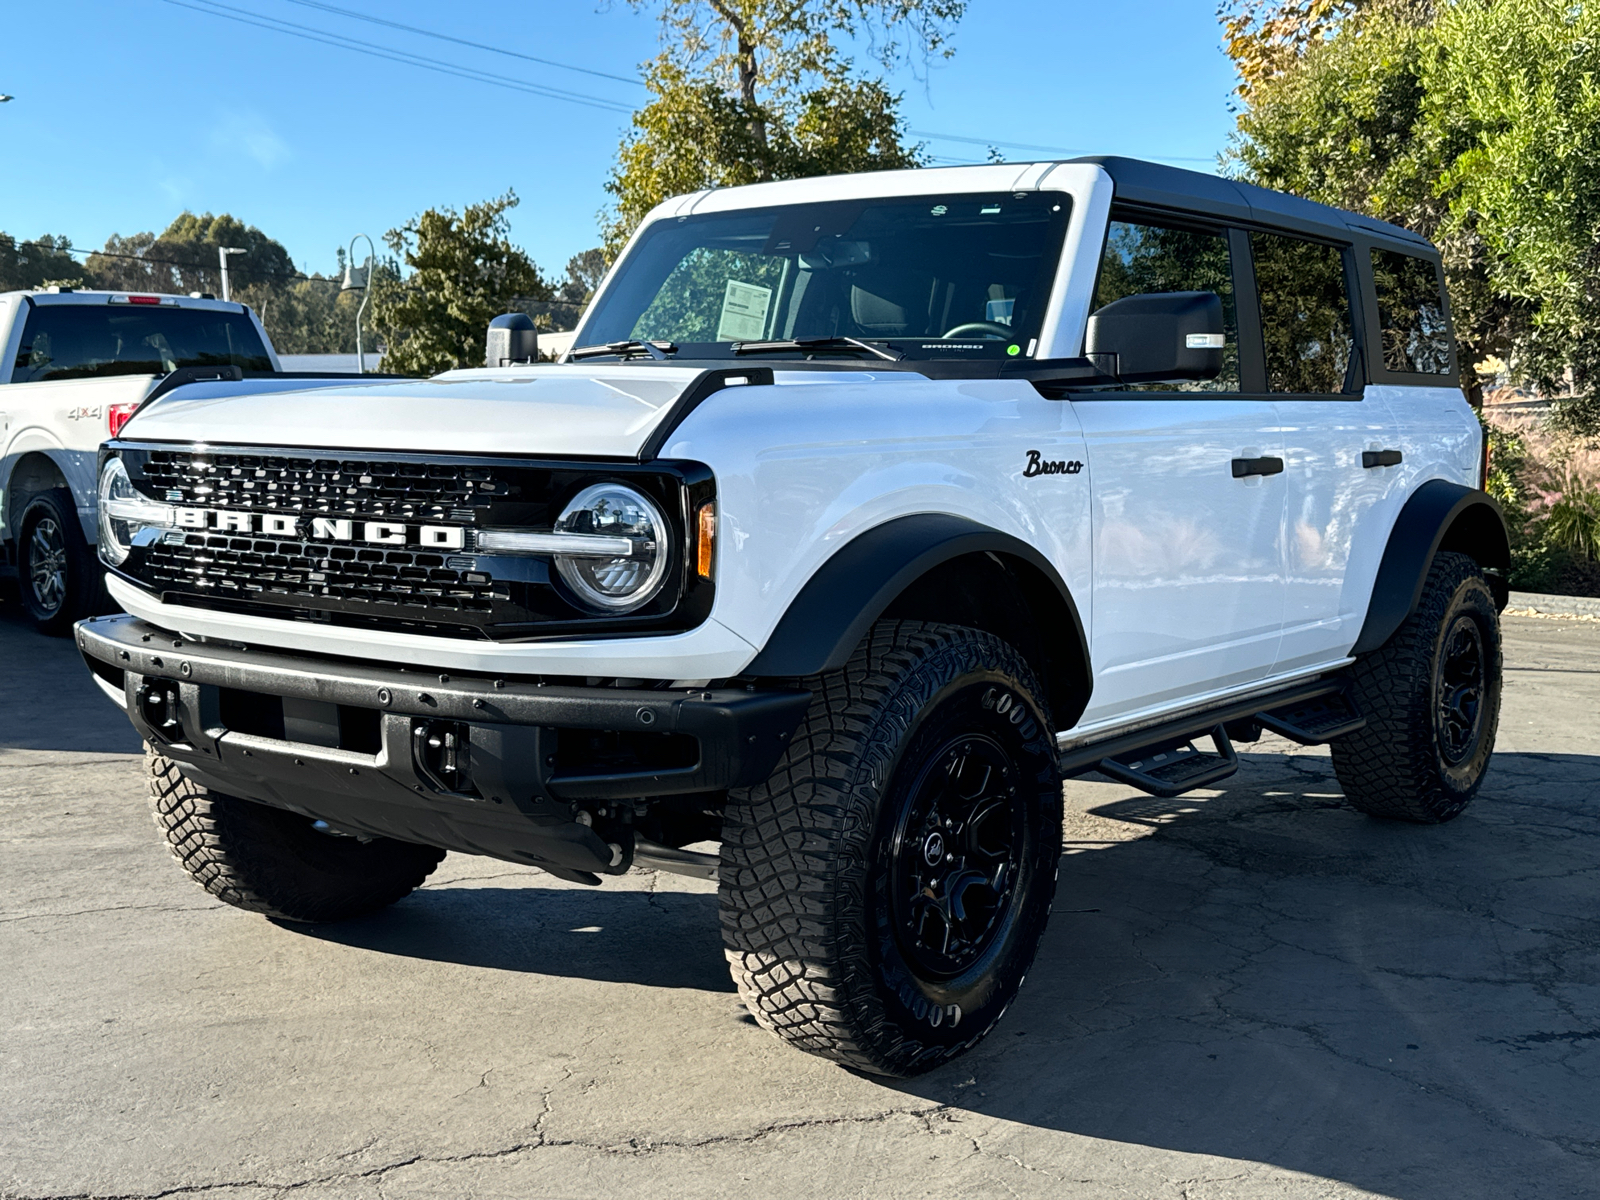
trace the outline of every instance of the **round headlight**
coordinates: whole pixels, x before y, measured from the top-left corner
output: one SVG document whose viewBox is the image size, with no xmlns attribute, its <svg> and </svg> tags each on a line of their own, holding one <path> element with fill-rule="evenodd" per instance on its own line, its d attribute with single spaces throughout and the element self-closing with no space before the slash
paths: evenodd
<svg viewBox="0 0 1600 1200">
<path fill-rule="evenodd" d="M 101 472 L 98 490 L 98 551 L 101 559 L 109 565 L 119 565 L 126 560 L 133 546 L 135 535 L 145 528 L 170 528 L 174 523 L 174 512 L 171 507 L 157 503 L 140 494 L 133 486 L 121 457 L 111 457 Z"/>
<path fill-rule="evenodd" d="M 658 593 L 664 582 L 668 563 L 670 527 L 656 504 L 635 489 L 621 484 L 609 483 L 589 486 L 571 500 L 555 523 L 556 534 L 608 536 L 628 539 L 632 548 L 627 555 L 595 556 L 557 553 L 554 560 L 562 579 L 586 604 L 609 613 L 625 613 L 643 606 Z"/>
<path fill-rule="evenodd" d="M 111 457 L 100 475 L 98 495 L 99 556 L 110 565 L 118 565 L 125 561 L 131 551 L 134 528 L 129 521 L 113 516 L 117 501 L 130 502 L 139 499 L 129 479 L 125 466 L 119 457 Z"/>
</svg>

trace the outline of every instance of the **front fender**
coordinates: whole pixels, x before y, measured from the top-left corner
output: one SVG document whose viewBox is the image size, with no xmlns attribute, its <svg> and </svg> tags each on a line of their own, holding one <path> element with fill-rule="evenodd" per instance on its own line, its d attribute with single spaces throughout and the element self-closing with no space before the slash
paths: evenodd
<svg viewBox="0 0 1600 1200">
<path fill-rule="evenodd" d="M 985 552 L 1010 556 L 1027 562 L 1054 584 L 1070 615 L 1078 645 L 1086 647 L 1082 623 L 1068 588 L 1047 558 L 1026 541 L 962 517 L 935 512 L 898 517 L 860 534 L 830 557 L 801 588 L 745 674 L 786 677 L 814 675 L 843 667 L 870 627 L 913 582 L 943 563 L 965 555 Z"/>
</svg>

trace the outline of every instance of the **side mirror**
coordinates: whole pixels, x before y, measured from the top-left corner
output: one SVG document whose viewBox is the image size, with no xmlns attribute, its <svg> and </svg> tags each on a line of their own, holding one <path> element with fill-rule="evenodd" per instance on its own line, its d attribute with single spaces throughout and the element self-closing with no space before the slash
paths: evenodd
<svg viewBox="0 0 1600 1200">
<path fill-rule="evenodd" d="M 1125 383 L 1214 380 L 1222 371 L 1225 342 L 1222 300 L 1211 291 L 1135 294 L 1105 305 L 1088 318 L 1085 354 L 1101 372 Z"/>
<path fill-rule="evenodd" d="M 490 321 L 487 335 L 485 365 L 492 368 L 538 361 L 538 347 L 537 334 L 533 320 L 525 313 L 515 312 L 501 315 Z"/>
</svg>

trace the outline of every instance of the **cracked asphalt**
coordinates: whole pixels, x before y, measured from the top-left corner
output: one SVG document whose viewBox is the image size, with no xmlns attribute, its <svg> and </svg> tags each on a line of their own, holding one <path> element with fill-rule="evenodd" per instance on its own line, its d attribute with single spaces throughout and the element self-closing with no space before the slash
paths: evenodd
<svg viewBox="0 0 1600 1200">
<path fill-rule="evenodd" d="M 1499 751 L 1481 799 L 1457 822 L 1433 829 L 1381 824 L 1344 809 L 1325 753 L 1264 738 L 1225 788 L 1162 802 L 1107 782 L 1070 783 L 1060 890 L 1043 952 L 1016 1005 L 988 1041 L 955 1065 L 914 1081 L 883 1082 L 789 1050 L 752 1025 L 723 968 L 711 884 L 640 873 L 589 891 L 495 861 L 450 855 L 426 888 L 382 915 L 329 928 L 282 927 L 215 903 L 178 873 L 146 815 L 139 748 L 124 719 L 92 686 L 69 645 L 24 629 L 13 605 L 0 606 L 0 1195 L 9 1198 L 204 1196 L 215 1200 L 608 1197 L 1240 1197 L 1555 1198 L 1600 1196 L 1600 624 L 1508 617 L 1508 684 Z"/>
</svg>

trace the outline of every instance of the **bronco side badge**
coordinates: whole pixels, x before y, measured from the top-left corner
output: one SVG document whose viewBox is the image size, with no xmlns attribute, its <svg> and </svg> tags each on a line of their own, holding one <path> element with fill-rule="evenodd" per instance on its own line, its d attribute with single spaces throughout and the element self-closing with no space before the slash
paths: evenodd
<svg viewBox="0 0 1600 1200">
<path fill-rule="evenodd" d="M 1028 461 L 1023 473 L 1023 478 L 1031 478 L 1043 475 L 1065 474 L 1074 475 L 1080 473 L 1084 465 L 1081 461 L 1043 461 L 1039 451 L 1031 449 L 1027 451 Z"/>
</svg>

